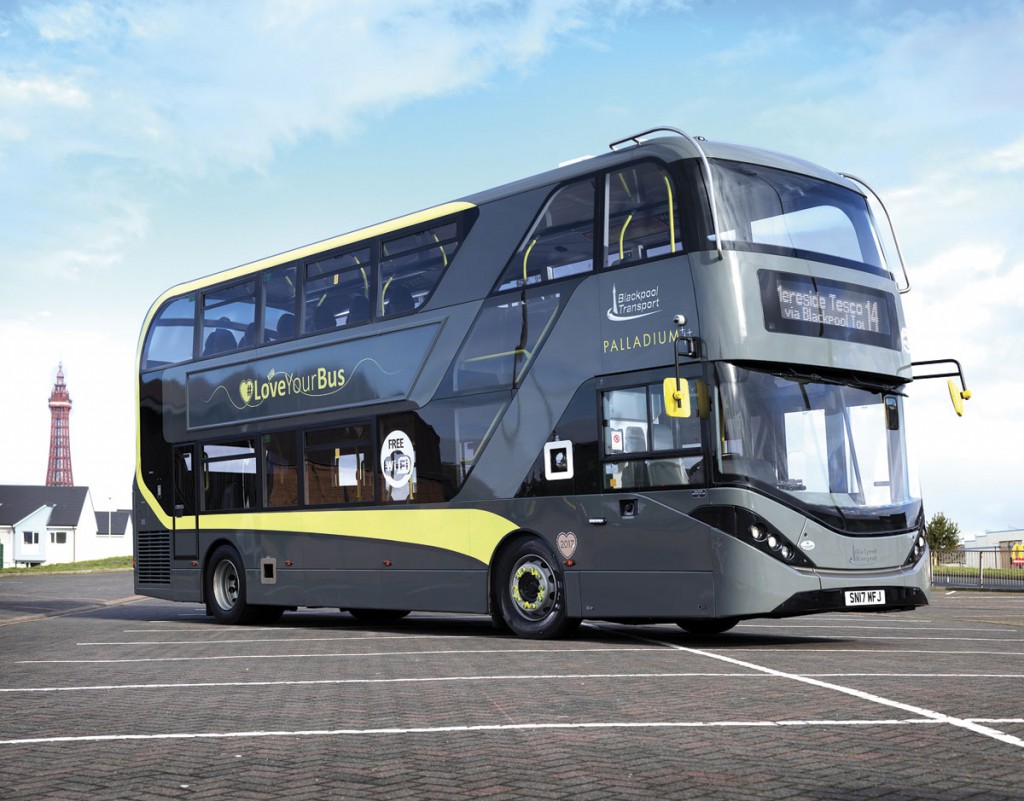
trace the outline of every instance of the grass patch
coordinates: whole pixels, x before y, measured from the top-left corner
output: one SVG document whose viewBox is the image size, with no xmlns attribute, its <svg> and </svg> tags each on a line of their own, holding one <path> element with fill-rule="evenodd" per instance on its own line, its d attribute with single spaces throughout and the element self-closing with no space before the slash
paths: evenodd
<svg viewBox="0 0 1024 801">
<path fill-rule="evenodd" d="M 118 570 L 132 567 L 132 556 L 118 556 L 97 560 L 83 561 L 74 563 L 46 564 L 33 567 L 21 568 L 6 568 L 0 569 L 0 576 L 50 574 L 76 572 L 87 572 L 111 570 Z"/>
</svg>

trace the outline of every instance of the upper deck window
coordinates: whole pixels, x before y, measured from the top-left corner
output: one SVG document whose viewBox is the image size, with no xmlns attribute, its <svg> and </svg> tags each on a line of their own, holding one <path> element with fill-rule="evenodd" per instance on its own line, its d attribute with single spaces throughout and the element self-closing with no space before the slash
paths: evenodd
<svg viewBox="0 0 1024 801">
<path fill-rule="evenodd" d="M 372 316 L 374 289 L 372 280 L 373 268 L 370 247 L 364 247 L 306 265 L 305 278 L 305 307 L 304 330 L 307 333 L 324 331 L 368 321 Z"/>
<path fill-rule="evenodd" d="M 388 317 L 408 313 L 420 307 L 431 293 L 459 246 L 458 225 L 455 221 L 412 234 L 408 234 L 383 242 L 379 276 L 380 286 L 378 315 Z"/>
<path fill-rule="evenodd" d="M 594 246 L 595 179 L 591 178 L 561 187 L 549 200 L 499 280 L 498 291 L 541 283 L 593 270 Z"/>
<path fill-rule="evenodd" d="M 611 173 L 606 178 L 607 223 L 605 241 L 605 266 L 614 266 L 681 251 L 678 220 L 678 204 L 670 177 L 664 169 L 652 162 L 642 162 Z"/>
<path fill-rule="evenodd" d="M 713 164 L 722 242 L 725 248 L 754 250 L 830 262 L 887 276 L 871 215 L 865 198 L 856 192 L 833 183 L 803 175 L 757 165 L 716 160 Z"/>
<path fill-rule="evenodd" d="M 262 279 L 263 289 L 263 320 L 262 325 L 263 333 L 262 342 L 266 343 L 289 339 L 295 336 L 297 332 L 295 312 L 296 304 L 297 269 L 293 264 L 263 273 Z"/>
<path fill-rule="evenodd" d="M 256 293 L 254 280 L 215 289 L 205 293 L 203 299 L 203 329 L 201 337 L 202 347 L 201 356 L 213 356 L 253 344 L 255 330 Z"/>
<path fill-rule="evenodd" d="M 191 294 L 168 302 L 155 316 L 149 330 L 143 352 L 142 363 L 142 370 L 155 368 L 191 359 L 193 355 L 195 324 L 195 296 Z"/>
</svg>

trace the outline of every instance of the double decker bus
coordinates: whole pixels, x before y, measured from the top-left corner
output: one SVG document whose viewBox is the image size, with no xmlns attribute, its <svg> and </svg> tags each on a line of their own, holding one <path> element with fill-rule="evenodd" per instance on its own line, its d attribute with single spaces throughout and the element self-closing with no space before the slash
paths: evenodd
<svg viewBox="0 0 1024 801">
<path fill-rule="evenodd" d="M 914 378 L 899 293 L 907 287 L 901 260 L 888 262 L 867 184 L 791 157 L 656 128 L 611 144 L 610 153 L 171 288 L 155 301 L 144 320 L 138 350 L 137 457 L 134 494 L 137 593 L 200 604 L 225 624 L 270 621 L 298 607 L 337 607 L 367 621 L 386 621 L 416 611 L 490 614 L 496 626 L 530 638 L 557 637 L 586 619 L 674 621 L 690 633 L 720 633 L 744 619 L 840 611 L 896 611 L 926 604 L 929 579 L 922 504 L 907 449 L 904 390 Z"/>
</svg>

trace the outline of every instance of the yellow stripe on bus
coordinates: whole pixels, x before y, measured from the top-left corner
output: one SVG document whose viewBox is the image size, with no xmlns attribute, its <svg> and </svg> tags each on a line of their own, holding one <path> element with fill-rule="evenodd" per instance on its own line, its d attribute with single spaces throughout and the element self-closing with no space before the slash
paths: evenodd
<svg viewBox="0 0 1024 801">
<path fill-rule="evenodd" d="M 518 528 L 512 521 L 490 512 L 474 509 L 386 509 L 330 510 L 308 510 L 266 513 L 233 513 L 199 516 L 199 526 L 202 531 L 228 530 L 309 533 L 354 537 L 439 548 L 468 556 L 487 566 L 498 543 L 508 534 Z"/>
</svg>

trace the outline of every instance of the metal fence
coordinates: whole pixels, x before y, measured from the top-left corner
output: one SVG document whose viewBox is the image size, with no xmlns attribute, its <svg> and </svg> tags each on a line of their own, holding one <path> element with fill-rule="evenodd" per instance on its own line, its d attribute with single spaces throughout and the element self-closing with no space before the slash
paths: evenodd
<svg viewBox="0 0 1024 801">
<path fill-rule="evenodd" d="M 1024 591 L 1024 553 L 1019 549 L 997 549 L 969 550 L 959 549 L 932 551 L 932 583 L 933 587 L 980 588 L 992 590 L 1013 590 Z"/>
</svg>

